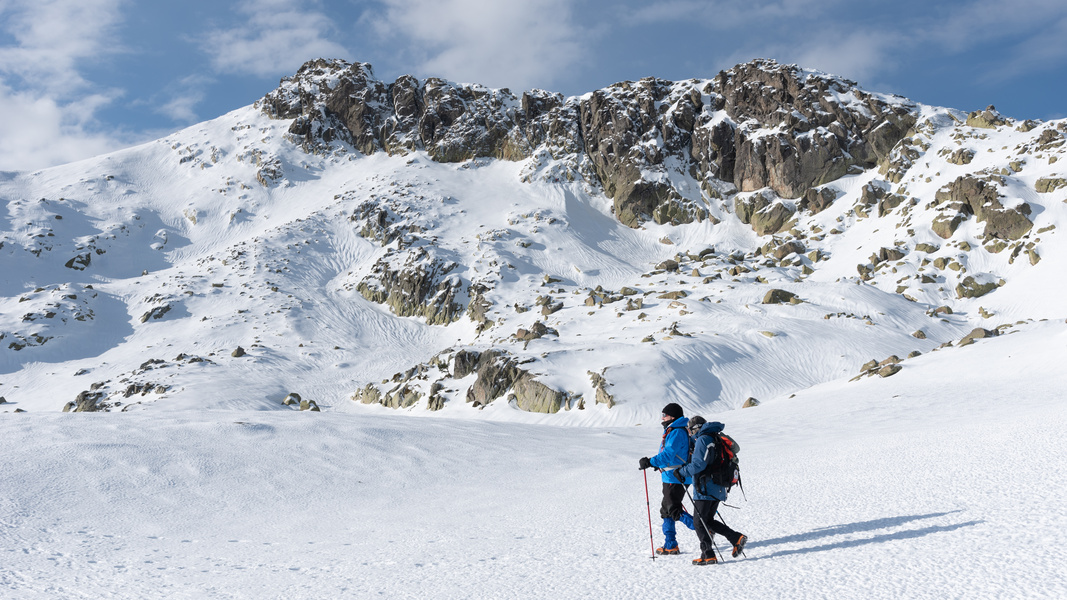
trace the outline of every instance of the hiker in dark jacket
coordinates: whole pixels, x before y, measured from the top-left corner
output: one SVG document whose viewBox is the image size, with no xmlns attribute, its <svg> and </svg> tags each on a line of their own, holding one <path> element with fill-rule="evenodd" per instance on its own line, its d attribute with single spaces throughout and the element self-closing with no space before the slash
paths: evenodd
<svg viewBox="0 0 1067 600">
<path fill-rule="evenodd" d="M 689 458 L 690 442 L 687 428 L 688 420 L 684 417 L 682 408 L 677 403 L 670 403 L 663 408 L 661 419 L 664 428 L 664 432 L 658 454 L 652 457 L 642 457 L 639 461 L 639 468 L 643 470 L 652 467 L 661 472 L 663 495 L 660 513 L 663 520 L 662 529 L 665 539 L 663 546 L 654 550 L 658 554 L 679 554 L 674 521 L 680 520 L 689 527 L 693 529 L 693 518 L 683 510 L 682 503 L 690 479 L 685 478 L 681 481 L 674 477 L 673 471 L 686 463 Z"/>
<path fill-rule="evenodd" d="M 693 422 L 702 423 L 697 431 L 690 431 L 694 437 L 694 445 L 691 460 L 685 465 L 670 474 L 676 482 L 688 481 L 695 477 L 694 486 L 694 514 L 696 531 L 701 547 L 701 557 L 692 561 L 694 565 L 716 564 L 717 558 L 714 553 L 713 538 L 715 533 L 726 537 L 733 546 L 732 556 L 737 557 L 742 551 L 747 540 L 746 536 L 733 530 L 715 518 L 720 502 L 727 499 L 727 489 L 712 482 L 710 477 L 703 477 L 699 475 L 714 458 L 715 434 L 724 431 L 724 425 L 719 422 L 705 422 L 701 416 L 693 417 Z"/>
</svg>

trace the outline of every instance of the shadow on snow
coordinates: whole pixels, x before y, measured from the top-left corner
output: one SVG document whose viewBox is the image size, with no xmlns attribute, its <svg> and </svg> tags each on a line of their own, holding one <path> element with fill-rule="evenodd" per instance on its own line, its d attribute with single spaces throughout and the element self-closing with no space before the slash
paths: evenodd
<svg viewBox="0 0 1067 600">
<path fill-rule="evenodd" d="M 821 528 L 805 533 L 759 541 L 755 541 L 745 548 L 753 548 L 812 541 L 837 536 L 897 527 L 916 521 L 946 516 L 960 511 L 945 512 L 886 518 Z M 914 529 L 885 533 L 862 539 L 851 539 L 807 547 L 778 551 L 768 555 L 754 557 L 747 560 L 760 560 L 792 555 L 833 550 L 921 537 L 932 534 L 946 532 L 980 524 L 980 519 L 947 525 L 935 525 Z"/>
</svg>

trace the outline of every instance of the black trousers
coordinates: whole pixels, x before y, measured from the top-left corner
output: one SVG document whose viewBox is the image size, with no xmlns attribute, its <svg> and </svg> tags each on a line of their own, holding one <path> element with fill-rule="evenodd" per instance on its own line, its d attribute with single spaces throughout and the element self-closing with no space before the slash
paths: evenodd
<svg viewBox="0 0 1067 600">
<path fill-rule="evenodd" d="M 662 485 L 663 497 L 660 513 L 661 517 L 665 519 L 679 520 L 683 510 L 682 501 L 686 494 L 686 489 L 684 485 L 664 482 Z"/>
<path fill-rule="evenodd" d="M 720 501 L 694 500 L 696 534 L 700 542 L 702 558 L 709 558 L 715 556 L 713 544 L 713 534 L 718 534 L 726 538 L 733 545 L 737 543 L 742 535 L 714 518 L 717 512 Z M 705 528 L 705 526 L 713 531 L 709 533 Z"/>
</svg>

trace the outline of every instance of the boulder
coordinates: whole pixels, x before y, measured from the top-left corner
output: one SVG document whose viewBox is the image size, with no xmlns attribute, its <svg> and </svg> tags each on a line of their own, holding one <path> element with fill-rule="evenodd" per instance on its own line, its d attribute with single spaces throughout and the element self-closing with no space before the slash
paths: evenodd
<svg viewBox="0 0 1067 600">
<path fill-rule="evenodd" d="M 158 306 L 153 308 L 141 316 L 140 322 L 144 323 L 151 319 L 154 320 L 162 318 L 165 314 L 169 312 L 172 308 L 170 304 L 167 304 L 162 306 Z"/>
<path fill-rule="evenodd" d="M 881 247 L 877 256 L 878 262 L 895 261 L 902 260 L 906 255 L 905 251 L 900 248 L 889 248 Z"/>
<path fill-rule="evenodd" d="M 997 336 L 997 330 L 989 330 L 982 328 L 976 328 L 962 338 L 958 344 L 959 347 L 966 346 L 972 344 L 977 340 Z"/>
<path fill-rule="evenodd" d="M 528 373 L 524 373 L 514 384 L 513 390 L 518 408 L 527 412 L 546 413 L 550 414 L 558 412 L 566 398 L 566 393 L 551 388 L 538 381 Z"/>
<path fill-rule="evenodd" d="M 360 402 L 364 404 L 369 404 L 380 403 L 382 396 L 380 390 L 373 384 L 367 384 L 365 387 L 359 390 L 352 396 L 352 400 Z"/>
<path fill-rule="evenodd" d="M 679 263 L 672 259 L 668 259 L 656 265 L 656 270 L 662 270 L 670 272 L 674 272 L 678 271 L 679 267 Z"/>
<path fill-rule="evenodd" d="M 780 289 L 770 289 L 765 295 L 762 301 L 762 304 L 780 304 L 787 303 L 796 304 L 802 302 L 796 294 Z"/>
<path fill-rule="evenodd" d="M 82 391 L 77 396 L 75 400 L 69 403 L 64 407 L 63 412 L 96 412 L 107 409 L 99 402 L 105 397 L 105 393 L 100 391 Z"/>
<path fill-rule="evenodd" d="M 1046 178 L 1038 178 L 1035 184 L 1035 190 L 1039 193 L 1051 193 L 1058 189 L 1067 187 L 1067 179 L 1059 177 L 1050 177 Z"/>
<path fill-rule="evenodd" d="M 780 261 L 792 253 L 801 254 L 806 250 L 802 242 L 794 240 L 780 245 L 774 250 L 773 254 L 776 259 Z"/>
<path fill-rule="evenodd" d="M 999 286 L 998 282 L 989 280 L 988 278 L 979 279 L 973 276 L 967 276 L 955 287 L 958 298 L 974 298 L 983 296 L 994 290 Z"/>
<path fill-rule="evenodd" d="M 752 397 L 748 397 L 745 401 L 742 406 L 742 408 L 746 408 L 758 406 L 760 405 L 760 401 Z"/>
<path fill-rule="evenodd" d="M 786 229 L 795 214 L 795 210 L 791 204 L 787 204 L 783 202 L 777 202 L 772 204 L 768 207 L 755 213 L 751 220 L 753 228 L 757 235 L 772 235 Z"/>
<path fill-rule="evenodd" d="M 893 363 L 880 368 L 878 371 L 878 375 L 883 378 L 891 376 L 897 374 L 902 368 L 901 364 Z"/>
<path fill-rule="evenodd" d="M 590 377 L 591 381 L 596 393 L 596 404 L 605 404 L 610 408 L 615 405 L 614 396 L 607 391 L 608 382 L 602 375 L 591 371 L 586 372 Z"/>
<path fill-rule="evenodd" d="M 962 221 L 973 214 L 979 222 L 985 222 L 983 237 L 987 240 L 994 238 L 1002 240 L 1017 240 L 1030 231 L 1034 224 L 1028 219 L 1033 209 L 1025 202 L 1021 202 L 1011 207 L 1005 207 L 1000 201 L 1000 195 L 996 184 L 967 175 L 958 178 L 935 193 L 935 200 L 938 205 L 945 205 L 949 211 L 936 218 L 934 222 L 934 230 L 941 238 L 948 239 Z"/>
<path fill-rule="evenodd" d="M 466 396 L 466 401 L 472 403 L 476 407 L 483 406 L 504 395 L 514 384 L 524 371 L 517 366 L 515 360 L 502 351 L 492 350 L 481 353 L 479 358 L 476 371 L 478 377 L 468 390 Z"/>
<path fill-rule="evenodd" d="M 998 126 L 1005 125 L 1006 121 L 1002 115 L 997 111 L 993 105 L 989 105 L 984 111 L 974 111 L 969 113 L 966 121 L 966 125 L 972 127 L 990 129 L 994 129 Z"/>
<path fill-rule="evenodd" d="M 798 206 L 801 211 L 807 211 L 813 214 L 818 214 L 830 206 L 836 199 L 838 195 L 838 191 L 830 187 L 824 187 L 818 190 L 814 188 L 808 190 Z"/>
<path fill-rule="evenodd" d="M 72 269 L 82 271 L 91 265 L 91 252 L 83 252 L 70 259 L 65 263 L 65 267 Z"/>
<path fill-rule="evenodd" d="M 282 404 L 287 406 L 298 405 L 302 402 L 301 396 L 298 393 L 292 392 L 287 394 L 285 398 L 283 399 Z"/>
</svg>

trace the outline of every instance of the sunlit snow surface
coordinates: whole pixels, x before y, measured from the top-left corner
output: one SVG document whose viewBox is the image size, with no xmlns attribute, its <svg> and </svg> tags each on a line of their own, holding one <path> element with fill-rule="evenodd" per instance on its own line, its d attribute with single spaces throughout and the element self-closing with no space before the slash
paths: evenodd
<svg viewBox="0 0 1067 600">
<path fill-rule="evenodd" d="M 826 239 L 831 256 L 807 279 L 795 268 L 773 268 L 703 283 L 710 272 L 646 275 L 679 252 L 750 252 L 765 242 L 731 216 L 717 225 L 623 227 L 610 215 L 611 201 L 582 183 L 521 182 L 524 164 L 482 161 L 442 166 L 417 153 L 406 157 L 306 154 L 284 139 L 285 126 L 248 108 L 137 148 L 37 173 L 0 174 L 0 331 L 24 336 L 0 339 L 0 595 L 2 598 L 623 598 L 678 597 L 983 598 L 1067 596 L 1064 426 L 1066 249 L 1056 229 L 1044 234 L 1037 266 L 975 251 L 967 268 L 1004 277 L 1008 284 L 985 298 L 907 301 L 891 289 L 856 282 L 856 263 L 904 235 L 893 219 L 846 220 L 842 235 Z M 699 570 L 691 566 L 696 536 L 682 532 L 682 556 L 651 560 L 644 481 L 636 459 L 656 452 L 659 408 L 671 401 L 724 423 L 741 445 L 747 502 L 736 492 L 722 516 L 751 539 L 745 559 Z M 466 317 L 446 327 L 395 316 L 354 289 L 387 248 L 360 235 L 351 214 L 372 196 L 406 207 L 465 282 L 490 281 L 495 327 L 481 335 Z M 425 401 L 401 412 L 351 401 L 353 391 L 426 361 L 444 349 L 507 347 L 543 382 L 586 398 L 553 416 L 522 412 L 503 397 L 478 410 L 465 401 L 466 385 L 450 385 L 442 411 L 426 411 Z M 98 381 L 113 390 L 150 381 L 164 391 L 132 395 L 109 414 L 61 414 L 63 406 Z M 1067 226 L 1063 193 L 1038 195 L 1029 183 L 1005 192 L 1033 204 L 1035 229 Z M 873 173 L 835 181 L 846 197 L 804 226 L 835 227 Z M 585 307 L 584 292 L 639 287 L 645 308 Z M 898 375 L 849 382 L 864 362 L 915 351 Z M 1005 335 L 960 348 L 933 349 L 978 327 L 1005 325 Z M 508 336 L 540 319 L 561 334 L 521 345 Z M 595 405 L 589 371 L 605 373 L 617 406 Z M 771 286 L 795 291 L 806 301 L 796 306 L 760 304 Z M 317 401 L 323 413 L 298 412 L 280 404 L 289 391 Z M 926 198 L 957 173 L 945 165 L 938 181 L 913 183 L 912 193 Z M 550 291 L 567 306 L 547 319 L 532 304 Z M 658 475 L 648 477 L 657 546 Z M 63 265 L 82 252 L 93 253 L 84 272 Z M 281 175 L 262 184 L 256 176 L 275 159 Z M 933 319 L 926 311 L 943 300 L 955 313 Z M 165 303 L 172 309 L 158 319 L 141 317 Z M 1037 165 L 1020 176 L 1034 179 L 1053 168 Z M 678 302 L 657 296 L 678 289 L 689 294 Z M 982 141 L 997 151 L 1014 140 Z M 763 404 L 739 409 L 750 395 Z"/>
<path fill-rule="evenodd" d="M 660 432 L 656 425 L 575 428 L 451 419 L 413 419 L 381 409 L 360 414 L 293 414 L 257 411 L 101 414 L 4 414 L 0 420 L 3 466 L 0 470 L 0 591 L 9 598 L 312 598 L 336 597 L 461 598 L 650 598 L 669 588 L 681 597 L 703 597 L 711 586 L 718 595 L 743 598 L 946 598 L 1063 597 L 1067 592 L 1067 552 L 1059 541 L 1067 525 L 1062 499 L 1067 492 L 1063 362 L 1067 326 L 1056 322 L 950 353 L 930 354 L 893 378 L 826 385 L 754 408 L 716 414 L 741 444 L 747 502 L 736 491 L 722 516 L 750 538 L 746 558 L 699 570 L 689 564 L 697 546 L 692 532 L 680 533 L 682 555 L 651 560 L 643 477 L 636 458 L 654 452 Z M 648 481 L 655 511 L 658 476 Z"/>
</svg>

